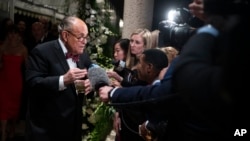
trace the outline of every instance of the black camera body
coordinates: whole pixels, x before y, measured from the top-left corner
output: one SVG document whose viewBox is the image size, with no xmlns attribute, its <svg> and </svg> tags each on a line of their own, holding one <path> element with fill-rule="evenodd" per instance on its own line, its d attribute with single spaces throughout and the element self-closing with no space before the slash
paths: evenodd
<svg viewBox="0 0 250 141">
<path fill-rule="evenodd" d="M 180 51 L 182 47 L 189 38 L 191 36 L 195 33 L 195 28 L 192 27 L 186 23 L 182 24 L 177 24 L 166 20 L 159 23 L 159 31 L 160 29 L 159 38 L 159 47 L 171 46 L 175 47 L 178 51 Z"/>
<path fill-rule="evenodd" d="M 195 33 L 197 25 L 193 25 L 195 20 L 197 20 L 196 17 L 192 16 L 188 9 L 184 8 L 178 8 L 174 11 L 176 11 L 176 15 L 174 17 L 173 21 L 168 20 L 164 20 L 159 23 L 158 27 L 159 31 L 160 31 L 159 36 L 158 46 L 160 47 L 171 46 L 175 47 L 180 52 L 182 47 L 188 39 Z M 198 23 L 199 26 L 202 23 Z"/>
</svg>

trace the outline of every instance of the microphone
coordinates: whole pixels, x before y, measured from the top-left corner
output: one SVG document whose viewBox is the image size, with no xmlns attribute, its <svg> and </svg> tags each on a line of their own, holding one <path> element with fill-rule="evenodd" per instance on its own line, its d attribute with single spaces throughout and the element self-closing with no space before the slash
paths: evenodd
<svg viewBox="0 0 250 141">
<path fill-rule="evenodd" d="M 98 91 L 100 87 L 107 86 L 109 85 L 109 79 L 106 72 L 103 68 L 99 67 L 91 67 L 90 69 L 89 67 L 88 73 L 88 77 L 90 81 L 92 88 L 96 89 L 94 90 L 97 91 Z"/>
<path fill-rule="evenodd" d="M 125 64 L 126 64 L 124 61 L 120 60 L 116 61 L 118 60 L 113 60 L 112 63 L 114 65 L 115 69 L 116 70 L 120 72 L 121 71 L 125 68 Z"/>
</svg>

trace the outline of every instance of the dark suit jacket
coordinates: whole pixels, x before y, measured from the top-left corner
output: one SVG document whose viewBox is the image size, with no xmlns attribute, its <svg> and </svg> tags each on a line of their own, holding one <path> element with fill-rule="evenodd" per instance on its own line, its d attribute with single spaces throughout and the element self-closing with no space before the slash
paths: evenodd
<svg viewBox="0 0 250 141">
<path fill-rule="evenodd" d="M 225 46 L 221 46 L 221 36 L 216 36 L 208 32 L 200 32 L 189 39 L 189 40 L 184 46 L 178 61 L 175 68 L 173 75 L 173 84 L 174 88 L 180 97 L 185 108 L 185 112 L 183 112 L 183 117 L 181 120 L 180 130 L 182 130 L 183 136 L 191 140 L 227 140 L 233 138 L 232 133 L 230 130 L 231 127 L 232 117 L 231 113 L 232 109 L 230 101 L 231 101 L 226 92 L 223 82 L 223 66 L 224 56 L 226 51 Z"/>
<path fill-rule="evenodd" d="M 168 77 L 162 81 L 160 85 L 137 86 L 136 86 L 125 88 L 127 87 L 116 89 L 111 98 L 112 104 L 113 105 L 119 108 L 119 107 L 124 108 L 128 107 L 129 108 L 140 108 L 140 110 L 145 110 L 147 111 L 151 109 L 153 110 L 157 107 L 158 111 L 161 106 L 158 105 L 160 101 L 164 101 L 165 100 L 174 98 L 172 93 L 171 92 L 172 87 L 171 86 L 171 77 Z M 163 108 L 162 106 L 163 110 L 165 110 L 164 106 Z"/>
<path fill-rule="evenodd" d="M 178 98 L 177 96 L 172 93 L 172 86 L 171 82 L 172 68 L 174 65 L 174 61 L 173 64 L 171 62 L 171 66 L 169 69 L 171 72 L 166 73 L 163 80 L 160 85 L 139 86 L 126 88 L 120 88 L 115 91 L 111 98 L 112 104 L 115 107 L 124 109 L 129 108 L 142 112 L 147 113 L 147 120 L 149 120 L 151 124 L 152 123 L 157 126 L 157 130 L 154 128 L 155 133 L 157 134 L 158 138 L 159 141 L 163 141 L 167 139 L 161 136 L 166 135 L 166 131 L 165 126 L 158 126 L 159 125 L 163 125 L 160 123 L 166 122 L 171 117 L 169 117 L 173 112 L 173 111 L 177 110 L 177 106 L 175 104 Z M 159 131 L 158 128 L 159 127 Z"/>
<path fill-rule="evenodd" d="M 66 90 L 59 91 L 59 76 L 65 74 L 69 69 L 64 53 L 59 44 L 58 40 L 54 40 L 39 45 L 33 49 L 29 57 L 28 64 L 26 72 L 26 82 L 28 86 L 29 90 L 29 96 L 27 116 L 27 139 L 30 141 L 81 141 L 81 130 L 82 106 L 83 96 L 77 95 L 75 88 L 73 84 L 67 86 Z M 78 64 L 79 68 L 87 68 L 91 65 L 91 61 L 87 53 L 83 53 L 80 57 L 80 60 Z"/>
</svg>

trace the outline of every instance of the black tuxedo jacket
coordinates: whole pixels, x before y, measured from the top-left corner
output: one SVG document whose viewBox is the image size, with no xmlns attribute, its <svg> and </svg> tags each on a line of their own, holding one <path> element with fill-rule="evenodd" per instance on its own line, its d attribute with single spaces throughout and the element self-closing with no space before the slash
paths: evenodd
<svg viewBox="0 0 250 141">
<path fill-rule="evenodd" d="M 27 117 L 27 140 L 32 141 L 81 141 L 81 131 L 82 105 L 83 97 L 76 94 L 75 88 L 73 84 L 67 86 L 67 88 L 59 92 L 59 76 L 65 74 L 69 69 L 65 56 L 62 49 L 59 44 L 58 40 L 54 40 L 39 45 L 34 48 L 29 56 L 26 73 L 26 82 L 28 86 L 29 91 L 29 95 Z M 87 53 L 80 54 L 80 60 L 78 64 L 78 68 L 89 68 L 91 64 L 91 61 Z"/>
</svg>

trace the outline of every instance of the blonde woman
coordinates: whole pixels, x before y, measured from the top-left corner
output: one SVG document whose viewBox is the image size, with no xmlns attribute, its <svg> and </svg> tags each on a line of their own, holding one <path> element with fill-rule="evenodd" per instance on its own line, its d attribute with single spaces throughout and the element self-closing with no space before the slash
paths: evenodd
<svg viewBox="0 0 250 141">
<path fill-rule="evenodd" d="M 167 56 L 168 60 L 168 66 L 162 70 L 160 74 L 159 75 L 159 79 L 163 79 L 167 71 L 169 66 L 175 57 L 176 58 L 178 56 L 179 52 L 177 49 L 171 46 L 165 46 L 167 47 L 157 48 L 163 51 Z"/>
<path fill-rule="evenodd" d="M 156 30 L 151 31 L 152 41 L 152 47 L 150 48 L 157 48 L 158 47 L 158 43 L 160 30 L 156 29 Z"/>
<path fill-rule="evenodd" d="M 151 32 L 147 29 L 143 29 L 139 28 L 141 29 L 137 29 L 131 34 L 130 39 L 130 48 L 129 48 L 126 60 L 126 64 L 127 68 L 131 69 L 135 69 L 134 68 L 138 60 L 138 56 L 141 55 L 144 50 L 147 49 L 151 48 L 152 44 L 152 39 Z"/>
<path fill-rule="evenodd" d="M 179 51 L 175 48 L 171 46 L 167 46 L 167 47 L 158 48 L 161 50 L 164 52 L 165 52 L 166 56 L 167 54 L 168 60 L 169 65 L 175 57 L 179 54 Z"/>
<path fill-rule="evenodd" d="M 129 70 L 127 74 L 123 79 L 121 83 L 122 87 L 128 87 L 138 85 L 147 85 L 148 83 L 144 81 L 138 80 L 137 74 L 136 67 L 139 57 L 143 52 L 146 49 L 150 49 L 152 46 L 152 38 L 151 33 L 148 29 L 144 29 L 140 28 L 141 29 L 137 29 L 131 34 L 129 47 L 126 59 L 126 69 Z M 146 118 L 144 114 L 143 113 L 139 113 L 129 109 L 124 110 L 118 109 L 114 120 L 116 121 L 120 121 L 119 124 L 115 124 L 115 129 L 120 129 L 117 134 L 116 141 L 126 141 L 130 140 L 137 141 L 144 141 L 142 137 L 139 135 L 138 131 L 138 127 Z"/>
</svg>

